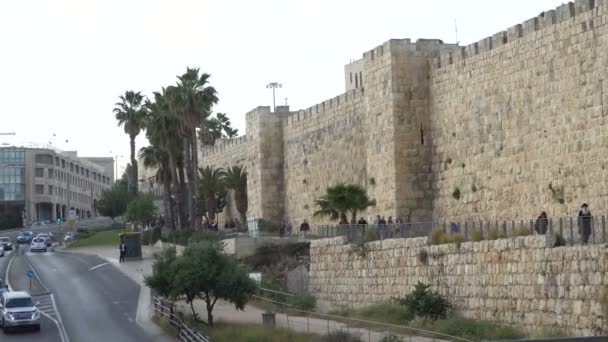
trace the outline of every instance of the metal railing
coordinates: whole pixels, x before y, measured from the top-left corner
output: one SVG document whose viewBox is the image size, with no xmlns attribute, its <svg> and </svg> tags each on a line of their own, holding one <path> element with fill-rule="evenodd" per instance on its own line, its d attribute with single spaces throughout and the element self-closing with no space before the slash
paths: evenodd
<svg viewBox="0 0 608 342">
<path fill-rule="evenodd" d="M 251 295 L 254 299 L 268 302 L 284 308 L 284 313 L 279 314 L 275 314 L 275 327 L 280 328 L 286 328 L 295 331 L 312 335 L 328 335 L 342 332 L 359 337 L 362 341 L 371 342 L 378 342 L 383 341 L 386 337 L 393 336 L 397 338 L 403 338 L 407 341 L 430 342 L 442 342 L 446 341 L 465 342 L 473 342 L 470 340 L 459 337 L 403 325 L 399 325 L 367 320 L 314 312 L 296 309 L 290 304 L 255 295 Z"/>
<path fill-rule="evenodd" d="M 188 342 L 210 342 L 209 337 L 203 335 L 185 323 L 179 312 L 176 311 L 174 303 L 169 301 L 164 300 L 158 297 L 153 297 L 154 309 L 155 315 L 167 319 L 170 325 L 174 327 L 177 331 L 177 337 L 179 341 Z"/>
<path fill-rule="evenodd" d="M 533 219 L 502 221 L 428 222 L 389 224 L 372 224 L 364 225 L 352 224 L 330 225 L 318 225 L 319 237 L 326 238 L 344 236 L 350 241 L 363 239 L 368 241 L 381 240 L 393 238 L 431 237 L 436 230 L 448 234 L 460 234 L 462 241 L 471 241 L 490 240 L 508 237 L 539 234 L 557 236 L 562 239 L 562 244 L 573 245 L 583 243 L 608 243 L 607 224 L 607 218 L 603 215 L 588 218 L 572 217 L 553 218 L 541 220 Z"/>
</svg>

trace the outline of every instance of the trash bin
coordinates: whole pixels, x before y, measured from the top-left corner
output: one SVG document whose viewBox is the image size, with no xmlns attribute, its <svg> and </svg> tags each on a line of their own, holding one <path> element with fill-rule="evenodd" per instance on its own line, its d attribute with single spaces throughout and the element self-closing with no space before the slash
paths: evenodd
<svg viewBox="0 0 608 342">
<path fill-rule="evenodd" d="M 263 325 L 273 327 L 275 327 L 276 324 L 275 313 L 272 312 L 268 310 L 266 312 L 262 313 L 262 321 Z"/>
<path fill-rule="evenodd" d="M 127 246 L 127 253 L 124 261 L 141 260 L 142 258 L 142 241 L 141 233 L 137 232 L 126 233 L 120 234 L 120 240 L 124 242 Z"/>
</svg>

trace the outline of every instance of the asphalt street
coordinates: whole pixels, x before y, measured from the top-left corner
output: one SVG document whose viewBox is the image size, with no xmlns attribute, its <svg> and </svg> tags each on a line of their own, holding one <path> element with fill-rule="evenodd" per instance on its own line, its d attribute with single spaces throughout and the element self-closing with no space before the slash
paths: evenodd
<svg viewBox="0 0 608 342">
<path fill-rule="evenodd" d="M 135 322 L 140 290 L 139 285 L 103 259 L 97 256 L 58 252 L 34 253 L 29 251 L 28 245 L 21 245 L 18 253 L 10 252 L 0 259 L 0 278 L 7 276 L 10 284 L 15 290 L 24 290 L 30 292 L 36 301 L 40 303 L 39 307 L 44 314 L 40 332 L 21 332 L 4 335 L 0 334 L 0 341 L 84 342 L 109 341 L 115 342 L 150 341 L 151 337 Z M 59 233 L 62 227 L 47 227 L 39 229 L 31 229 L 35 233 L 53 231 Z M 0 232 L 0 236 L 9 236 L 14 242 L 18 232 Z M 31 268 L 36 274 L 30 287 L 30 281 L 26 273 Z M 8 265 L 14 254 L 19 254 L 11 261 L 10 271 L 6 272 Z"/>
</svg>

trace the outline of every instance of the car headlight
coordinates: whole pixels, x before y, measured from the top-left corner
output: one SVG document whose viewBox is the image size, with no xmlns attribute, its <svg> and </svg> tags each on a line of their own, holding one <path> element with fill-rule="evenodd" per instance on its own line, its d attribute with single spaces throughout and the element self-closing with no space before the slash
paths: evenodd
<svg viewBox="0 0 608 342">
<path fill-rule="evenodd" d="M 5 315 L 5 319 L 6 318 L 10 320 L 14 320 L 14 317 L 12 313 L 6 313 Z"/>
<path fill-rule="evenodd" d="M 40 312 L 37 310 L 35 310 L 32 314 L 31 318 L 34 319 L 38 319 L 40 316 Z"/>
</svg>

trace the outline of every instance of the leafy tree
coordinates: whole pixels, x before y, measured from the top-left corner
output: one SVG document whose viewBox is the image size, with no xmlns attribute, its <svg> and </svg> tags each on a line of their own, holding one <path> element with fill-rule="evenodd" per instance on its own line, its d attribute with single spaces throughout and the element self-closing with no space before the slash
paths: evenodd
<svg viewBox="0 0 608 342">
<path fill-rule="evenodd" d="M 176 250 L 174 247 L 163 250 L 160 254 L 155 256 L 156 261 L 153 266 L 153 274 L 144 276 L 144 281 L 147 286 L 156 290 L 161 295 L 165 297 L 170 297 L 173 290 L 173 282 L 175 275 L 176 268 L 174 266 L 175 260 L 177 259 Z"/>
<path fill-rule="evenodd" d="M 431 290 L 429 285 L 419 282 L 415 287 L 414 291 L 406 296 L 405 298 L 399 299 L 399 303 L 405 306 L 409 313 L 418 317 L 429 318 L 434 320 L 446 318 L 448 311 L 451 307 L 450 303 L 442 296 L 437 292 Z"/>
<path fill-rule="evenodd" d="M 356 223 L 357 212 L 365 209 L 376 204 L 375 200 L 370 200 L 364 188 L 358 185 L 341 183 L 327 188 L 326 194 L 317 199 L 314 203 L 320 208 L 313 214 L 316 216 L 328 216 L 333 220 L 340 219 L 339 224 L 348 224 L 347 214 L 350 213 L 352 223 Z"/>
<path fill-rule="evenodd" d="M 123 125 L 125 133 L 130 137 L 130 156 L 132 168 L 129 177 L 129 192 L 133 194 L 137 193 L 138 185 L 137 176 L 138 178 L 138 167 L 135 155 L 135 139 L 142 129 L 145 116 L 146 116 L 146 110 L 144 106 L 144 97 L 140 92 L 126 91 L 125 94 L 120 96 L 120 101 L 116 103 L 113 111 L 118 122 L 119 126 Z"/>
<path fill-rule="evenodd" d="M 237 210 L 241 216 L 241 222 L 246 222 L 246 213 L 248 208 L 247 193 L 247 173 L 245 168 L 239 165 L 237 165 L 228 168 L 225 173 L 224 182 L 226 188 L 234 190 L 234 198 Z"/>
<path fill-rule="evenodd" d="M 157 209 L 155 205 L 151 196 L 143 193 L 138 193 L 128 204 L 126 214 L 128 220 L 130 221 L 137 222 L 142 224 L 146 224 L 150 222 L 153 218 L 155 214 Z"/>
<path fill-rule="evenodd" d="M 101 215 L 109 217 L 114 221 L 115 218 L 121 216 L 126 212 L 130 197 L 127 188 L 124 186 L 117 185 L 112 188 L 108 190 L 103 191 L 101 196 L 97 203 L 97 209 Z"/>
<path fill-rule="evenodd" d="M 141 148 L 139 152 L 139 157 L 142 161 L 145 168 L 150 169 L 156 168 L 156 180 L 163 185 L 163 190 L 164 214 L 169 224 L 173 228 L 175 228 L 175 222 L 173 214 L 174 209 L 173 202 L 171 199 L 171 179 L 172 181 L 171 173 L 169 169 L 169 157 L 167 152 L 157 144 Z"/>
<path fill-rule="evenodd" d="M 203 241 L 189 245 L 184 251 L 183 255 L 177 258 L 173 264 L 176 269 L 172 284 L 173 288 L 171 292 L 173 296 L 185 296 L 187 301 L 190 305 L 194 317 L 198 318 L 192 302 L 198 297 L 206 303 L 208 324 L 213 326 L 213 308 L 219 298 L 234 304 L 237 309 L 242 310 L 250 297 L 256 290 L 256 284 L 238 264 L 236 260 L 222 253 L 220 244 L 216 242 Z"/>
<path fill-rule="evenodd" d="M 206 214 L 209 220 L 215 220 L 215 216 L 219 211 L 224 203 L 223 200 L 226 195 L 226 188 L 224 183 L 224 179 L 226 175 L 225 171 L 221 168 L 215 168 L 211 166 L 207 166 L 203 168 L 199 168 L 200 178 L 199 191 L 204 201 Z"/>
</svg>

